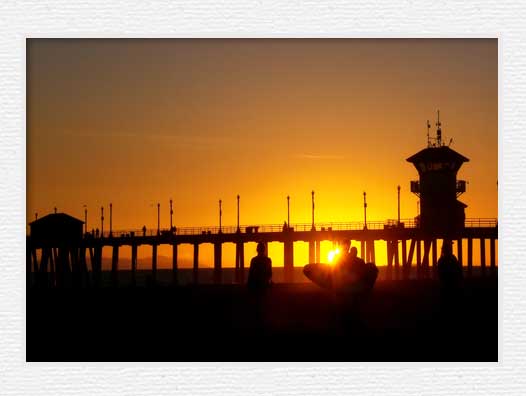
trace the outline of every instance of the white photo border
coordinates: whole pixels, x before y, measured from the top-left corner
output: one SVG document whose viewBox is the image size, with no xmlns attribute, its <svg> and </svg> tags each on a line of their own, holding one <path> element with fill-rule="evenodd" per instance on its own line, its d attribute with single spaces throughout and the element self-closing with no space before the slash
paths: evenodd
<svg viewBox="0 0 526 396">
<path fill-rule="evenodd" d="M 519 1 L 493 1 L 460 3 L 451 1 L 396 2 L 382 1 L 371 3 L 362 0 L 352 4 L 342 1 L 317 2 L 279 1 L 168 1 L 123 3 L 71 1 L 64 0 L 0 5 L 0 151 L 0 236 L 0 395 L 45 394 L 105 394 L 210 394 L 339 394 L 343 393 L 413 395 L 430 393 L 435 395 L 492 393 L 524 394 L 526 380 L 519 374 L 525 370 L 525 342 L 524 327 L 526 271 L 521 262 L 525 252 L 524 207 L 522 196 L 524 192 L 525 131 L 526 75 L 525 6 Z M 495 37 L 499 39 L 499 226 L 500 230 L 499 259 L 499 362 L 484 364 L 442 363 L 232 363 L 100 363 L 50 364 L 25 362 L 25 198 L 26 191 L 25 90 L 25 39 L 32 37 Z"/>
</svg>

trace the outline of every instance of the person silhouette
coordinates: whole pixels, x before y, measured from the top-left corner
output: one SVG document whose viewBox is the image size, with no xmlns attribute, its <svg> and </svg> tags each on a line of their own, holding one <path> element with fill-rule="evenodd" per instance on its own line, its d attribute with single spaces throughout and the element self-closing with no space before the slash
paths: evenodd
<svg viewBox="0 0 526 396">
<path fill-rule="evenodd" d="M 350 258 L 351 241 L 348 239 L 346 239 L 341 242 L 341 260 L 344 262 L 348 261 Z"/>
<path fill-rule="evenodd" d="M 260 242 L 257 246 L 257 256 L 253 257 L 251 261 L 250 266 L 248 277 L 247 285 L 249 289 L 254 290 L 263 290 L 267 288 L 271 283 L 272 275 L 272 262 L 270 258 L 266 255 L 266 250 L 264 242 Z"/>
<path fill-rule="evenodd" d="M 459 288 L 463 279 L 462 268 L 458 260 L 452 251 L 452 241 L 450 240 L 444 239 L 441 251 L 441 256 L 438 261 L 437 265 L 438 277 L 443 289 L 447 291 L 452 291 Z"/>
<path fill-rule="evenodd" d="M 143 233 L 143 236 L 146 236 L 146 227 L 144 224 L 142 229 Z"/>
<path fill-rule="evenodd" d="M 340 256 L 336 264 L 334 274 L 334 283 L 336 287 L 342 286 L 343 284 L 359 280 L 363 273 L 365 265 L 365 261 L 357 256 L 358 251 L 356 247 L 351 247 L 351 243 L 350 240 L 343 240 Z"/>
<path fill-rule="evenodd" d="M 333 271 L 332 280 L 333 287 L 341 293 L 367 293 L 371 291 L 374 286 L 378 273 L 378 269 L 374 263 L 366 263 L 362 258 L 358 257 L 358 251 L 356 247 L 350 247 L 350 241 L 346 240 L 342 244 L 342 253 Z"/>
<path fill-rule="evenodd" d="M 351 271 L 355 271 L 360 272 L 363 268 L 365 266 L 365 262 L 362 258 L 358 257 L 358 252 L 356 247 L 351 247 L 349 254 L 349 258 L 350 266 Z"/>
</svg>

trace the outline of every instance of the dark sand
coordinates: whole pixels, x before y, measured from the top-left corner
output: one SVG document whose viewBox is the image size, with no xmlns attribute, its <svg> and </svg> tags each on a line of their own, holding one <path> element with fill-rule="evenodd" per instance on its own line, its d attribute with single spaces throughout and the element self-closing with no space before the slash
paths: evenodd
<svg viewBox="0 0 526 396">
<path fill-rule="evenodd" d="M 360 300 L 351 300 L 336 296 L 312 284 L 276 284 L 262 297 L 252 295 L 241 285 L 207 285 L 178 287 L 59 290 L 29 289 L 27 296 L 27 361 L 498 361 L 498 297 L 496 276 L 466 280 L 462 293 L 445 297 L 437 282 L 429 280 L 378 281 L 371 295 Z"/>
</svg>

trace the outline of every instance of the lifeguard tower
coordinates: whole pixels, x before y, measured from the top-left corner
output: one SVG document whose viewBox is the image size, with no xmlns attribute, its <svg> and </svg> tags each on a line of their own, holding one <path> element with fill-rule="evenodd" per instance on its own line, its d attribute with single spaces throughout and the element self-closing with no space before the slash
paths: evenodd
<svg viewBox="0 0 526 396">
<path fill-rule="evenodd" d="M 452 138 L 447 145 L 443 143 L 440 118 L 440 114 L 438 111 L 436 137 L 429 137 L 430 125 L 427 121 L 427 147 L 406 160 L 415 166 L 419 174 L 419 181 L 411 181 L 411 191 L 419 197 L 420 203 L 419 227 L 424 231 L 436 237 L 455 237 L 456 233 L 464 228 L 466 205 L 457 199 L 460 195 L 466 191 L 466 181 L 457 179 L 457 173 L 463 163 L 470 160 L 450 148 Z"/>
</svg>

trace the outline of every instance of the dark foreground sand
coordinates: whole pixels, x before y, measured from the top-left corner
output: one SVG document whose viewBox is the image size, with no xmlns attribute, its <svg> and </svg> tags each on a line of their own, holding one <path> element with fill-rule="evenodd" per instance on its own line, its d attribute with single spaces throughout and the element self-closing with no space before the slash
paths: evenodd
<svg viewBox="0 0 526 396">
<path fill-rule="evenodd" d="M 467 279 L 461 294 L 445 296 L 436 281 L 427 280 L 393 281 L 378 281 L 371 295 L 358 301 L 336 296 L 312 284 L 276 284 L 264 296 L 253 296 L 241 285 L 208 285 L 179 287 L 64 290 L 27 290 L 27 361 L 498 361 L 498 304 L 497 277 Z"/>
</svg>

